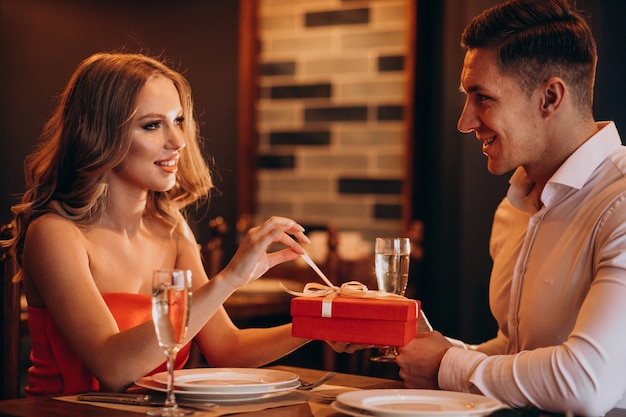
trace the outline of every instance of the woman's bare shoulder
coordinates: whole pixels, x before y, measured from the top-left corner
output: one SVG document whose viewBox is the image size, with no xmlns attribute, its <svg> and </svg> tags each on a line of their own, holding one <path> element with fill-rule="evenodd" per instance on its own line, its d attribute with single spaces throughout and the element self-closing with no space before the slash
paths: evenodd
<svg viewBox="0 0 626 417">
<path fill-rule="evenodd" d="M 186 220 L 182 220 L 180 227 L 180 233 L 182 238 L 186 240 L 195 244 L 196 242 L 196 238 L 190 226 Z"/>
<path fill-rule="evenodd" d="M 39 255 L 44 251 L 52 256 L 57 256 L 59 252 L 73 252 L 77 257 L 79 253 L 86 253 L 88 243 L 83 229 L 73 221 L 54 213 L 47 213 L 30 222 L 25 236 L 23 253 L 24 257 L 28 257 L 30 250 Z"/>
<path fill-rule="evenodd" d="M 81 273 L 88 270 L 89 260 L 86 239 L 80 229 L 74 222 L 54 213 L 48 213 L 39 217 L 30 223 L 26 234 L 22 256 L 22 268 L 24 275 L 25 291 L 30 306 L 48 306 L 41 294 L 51 295 L 61 288 L 64 280 L 78 282 L 77 277 L 88 276 Z"/>
<path fill-rule="evenodd" d="M 83 235 L 81 228 L 73 221 L 63 217 L 55 213 L 47 213 L 38 217 L 29 224 L 26 237 L 28 238 L 42 238 L 62 235 L 67 237 L 69 239 L 74 239 Z"/>
</svg>

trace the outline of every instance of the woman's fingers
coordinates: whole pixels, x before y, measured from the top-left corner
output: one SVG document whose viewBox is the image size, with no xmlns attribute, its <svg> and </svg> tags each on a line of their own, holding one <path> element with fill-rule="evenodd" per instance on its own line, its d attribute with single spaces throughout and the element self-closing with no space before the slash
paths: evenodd
<svg viewBox="0 0 626 417">
<path fill-rule="evenodd" d="M 296 222 L 291 219 L 280 217 L 272 217 L 259 227 L 251 229 L 249 233 L 254 241 L 254 235 L 258 235 L 259 243 L 265 246 L 265 251 L 271 243 L 279 242 L 290 248 L 300 255 L 306 253 L 297 242 L 310 243 L 310 241 L 304 233 L 304 228 Z M 295 236 L 298 242 L 293 239 L 289 235 Z"/>
<path fill-rule="evenodd" d="M 274 241 L 281 243 L 297 253 L 299 255 L 305 254 L 305 250 L 301 247 L 299 243 L 294 240 L 289 234 L 283 232 L 278 235 Z M 299 242 L 310 243 L 310 240 L 301 232 L 293 235 L 298 239 Z"/>
<path fill-rule="evenodd" d="M 256 278 L 264 273 L 270 268 L 280 263 L 292 260 L 305 253 L 303 249 L 298 242 L 310 242 L 308 238 L 304 233 L 304 228 L 292 219 L 281 217 L 272 217 L 261 225 L 250 229 L 241 243 L 239 248 L 229 264 L 229 269 L 239 275 L 245 277 L 246 281 Z M 281 243 L 288 247 L 274 252 L 267 253 L 272 243 Z M 294 240 L 290 235 L 295 236 L 298 241 Z"/>
<path fill-rule="evenodd" d="M 272 252 L 267 254 L 268 259 L 269 263 L 269 267 L 268 269 L 285 262 L 291 261 L 298 258 L 299 256 L 293 249 L 289 248 L 290 249 L 283 249 Z"/>
</svg>

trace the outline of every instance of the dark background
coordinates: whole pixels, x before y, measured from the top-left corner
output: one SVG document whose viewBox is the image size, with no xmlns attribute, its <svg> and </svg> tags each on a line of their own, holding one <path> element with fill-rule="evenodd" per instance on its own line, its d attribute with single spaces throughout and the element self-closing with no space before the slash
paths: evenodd
<svg viewBox="0 0 626 417">
<path fill-rule="evenodd" d="M 198 0 L 173 1 L 161 0 L 85 0 L 0 0 L 0 153 L 2 160 L 0 166 L 0 221 L 4 223 L 11 219 L 9 206 L 17 201 L 16 195 L 24 191 L 22 161 L 31 149 L 71 74 L 81 61 L 95 52 L 112 51 L 140 52 L 163 57 L 187 77 L 193 89 L 196 113 L 199 120 L 207 154 L 215 157 L 221 175 L 214 178 L 222 194 L 214 196 L 209 211 L 199 210 L 204 217 L 197 229 L 199 242 L 208 240 L 206 224 L 209 218 L 221 215 L 232 225 L 235 221 L 235 202 L 238 77 L 238 2 L 227 0 L 210 1 Z"/>
<path fill-rule="evenodd" d="M 495 325 L 488 308 L 488 284 L 491 262 L 488 252 L 489 235 L 494 210 L 506 192 L 510 175 L 494 176 L 488 173 L 480 144 L 472 134 L 462 135 L 455 129 L 465 98 L 458 90 L 464 53 L 459 46 L 460 33 L 472 17 L 501 1 L 493 0 L 417 0 L 417 43 L 415 99 L 413 217 L 423 219 L 425 224 L 424 259 L 412 281 L 416 283 L 418 295 L 434 327 L 449 335 L 459 337 L 468 342 L 477 343 L 495 335 Z M 626 2 L 619 0 L 577 0 L 577 7 L 588 18 L 596 37 L 599 56 L 595 100 L 595 115 L 597 120 L 614 120 L 626 139 L 626 108 L 623 97 L 626 92 L 626 51 L 623 45 Z"/>
<path fill-rule="evenodd" d="M 239 2 L 235 0 L 107 0 L 0 0 L 0 223 L 11 221 L 10 206 L 18 201 L 17 195 L 23 191 L 23 159 L 32 148 L 60 93 L 79 62 L 93 53 L 105 50 L 123 50 L 164 56 L 186 75 L 192 86 L 207 154 L 214 156 L 221 175 L 215 179 L 222 194 L 214 196 L 209 209 L 202 210 L 195 230 L 201 243 L 208 241 L 208 220 L 221 214 L 231 226 L 236 222 L 237 204 L 235 187 L 237 175 L 238 25 Z M 487 307 L 487 283 L 491 264 L 488 255 L 489 230 L 494 209 L 506 191 L 508 175 L 496 177 L 489 174 L 479 144 L 472 135 L 461 135 L 456 130 L 456 122 L 463 105 L 463 97 L 458 91 L 463 52 L 458 45 L 461 31 L 469 20 L 485 8 L 499 2 L 492 0 L 417 0 L 417 44 L 414 128 L 413 216 L 425 222 L 425 259 L 412 270 L 412 280 L 434 326 L 449 335 L 474 342 L 493 336 L 495 328 Z M 626 125 L 624 105 L 620 99 L 626 91 L 624 71 L 623 22 L 626 15 L 626 1 L 586 0 L 578 2 L 579 8 L 587 10 L 597 37 L 600 56 L 596 97 L 596 118 L 615 120 L 619 129 Z M 235 235 L 232 227 L 226 244 L 228 255 L 234 247 Z"/>
</svg>

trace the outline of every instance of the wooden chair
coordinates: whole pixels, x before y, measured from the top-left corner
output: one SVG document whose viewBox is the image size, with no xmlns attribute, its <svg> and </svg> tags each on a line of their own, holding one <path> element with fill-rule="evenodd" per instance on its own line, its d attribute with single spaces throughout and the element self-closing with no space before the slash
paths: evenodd
<svg viewBox="0 0 626 417">
<path fill-rule="evenodd" d="M 0 248 L 0 279 L 2 286 L 2 303 L 0 311 L 2 326 L 2 343 L 0 347 L 0 391 L 3 399 L 19 398 L 20 394 L 20 375 L 19 371 L 20 355 L 20 305 L 21 283 L 14 282 L 13 278 L 17 271 L 17 264 L 13 255 L 4 248 Z M 0 235 L 2 239 L 10 238 L 14 232 L 10 225 L 1 225 L 0 230 Z"/>
<path fill-rule="evenodd" d="M 229 230 L 227 224 L 223 218 L 220 216 L 209 221 L 210 238 L 207 244 L 203 245 L 200 249 L 205 270 L 210 279 L 214 276 L 222 269 L 224 260 L 224 252 L 223 245 L 224 239 Z"/>
<path fill-rule="evenodd" d="M 223 244 L 224 238 L 228 231 L 228 226 L 222 217 L 217 217 L 209 221 L 210 237 L 208 243 L 199 246 L 204 268 L 209 278 L 215 276 L 222 268 L 224 260 L 224 253 Z M 187 368 L 207 367 L 207 364 L 197 344 L 193 341 L 190 353 L 189 359 L 186 365 Z"/>
</svg>

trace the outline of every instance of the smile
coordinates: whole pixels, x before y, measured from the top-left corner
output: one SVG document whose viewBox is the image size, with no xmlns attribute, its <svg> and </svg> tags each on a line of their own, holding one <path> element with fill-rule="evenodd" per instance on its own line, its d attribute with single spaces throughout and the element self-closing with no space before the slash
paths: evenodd
<svg viewBox="0 0 626 417">
<path fill-rule="evenodd" d="M 485 139 L 481 139 L 482 141 L 482 153 L 487 156 L 488 156 L 487 152 L 490 146 L 490 145 L 494 143 L 497 137 L 498 136 L 493 136 Z"/>
<path fill-rule="evenodd" d="M 156 165 L 161 166 L 166 166 L 171 167 L 176 165 L 178 161 L 174 160 L 169 160 L 167 161 L 159 161 L 155 162 Z"/>
<path fill-rule="evenodd" d="M 178 159 L 179 158 L 176 157 L 165 160 L 157 161 L 154 164 L 160 168 L 163 171 L 168 174 L 173 174 L 177 172 L 178 170 Z"/>
</svg>

